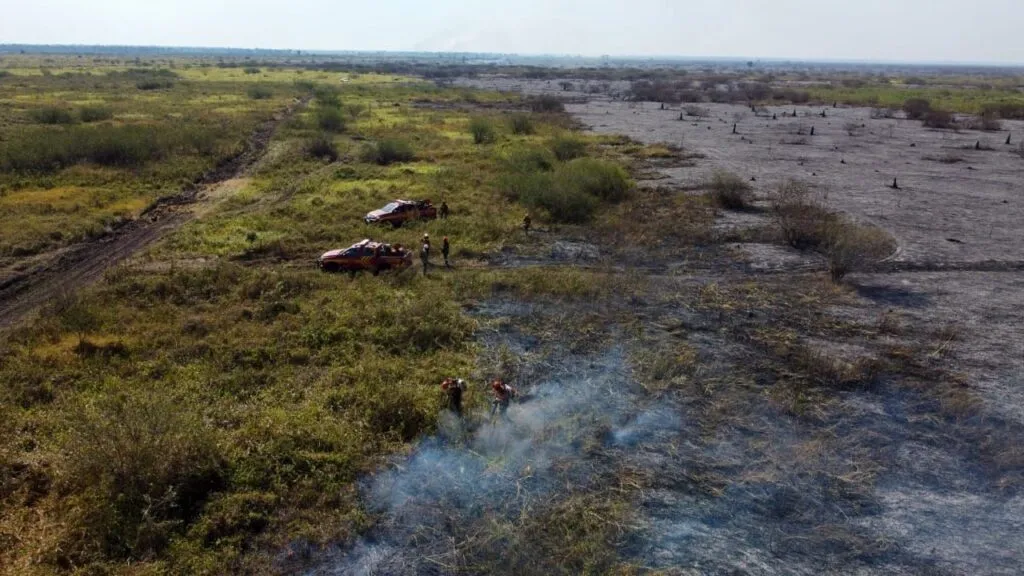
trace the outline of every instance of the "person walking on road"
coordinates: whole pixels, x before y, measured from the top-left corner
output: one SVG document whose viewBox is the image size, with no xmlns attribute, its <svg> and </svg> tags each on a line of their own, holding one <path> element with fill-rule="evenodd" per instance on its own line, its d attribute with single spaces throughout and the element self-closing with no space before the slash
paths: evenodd
<svg viewBox="0 0 1024 576">
<path fill-rule="evenodd" d="M 444 265 L 446 268 L 450 267 L 449 261 L 450 247 L 449 240 L 446 235 L 443 239 L 442 247 L 441 251 L 443 256 L 444 261 Z"/>
</svg>

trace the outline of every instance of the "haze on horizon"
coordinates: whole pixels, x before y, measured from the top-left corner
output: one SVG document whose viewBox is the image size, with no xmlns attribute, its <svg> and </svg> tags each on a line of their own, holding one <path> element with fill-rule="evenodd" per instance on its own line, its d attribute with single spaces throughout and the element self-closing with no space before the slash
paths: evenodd
<svg viewBox="0 0 1024 576">
<path fill-rule="evenodd" d="M 718 57 L 923 62 L 964 62 L 1024 65 L 1024 37 L 1019 30 L 1024 18 L 1024 3 L 1020 0 L 983 0 L 973 5 L 957 0 L 862 0 L 854 5 L 844 0 L 522 0 L 515 2 L 484 0 L 380 0 L 373 2 L 298 0 L 283 3 L 262 0 L 36 0 L 0 0 L 0 43 L 186 46 L 318 50 L 370 50 L 638 56 Z"/>
</svg>

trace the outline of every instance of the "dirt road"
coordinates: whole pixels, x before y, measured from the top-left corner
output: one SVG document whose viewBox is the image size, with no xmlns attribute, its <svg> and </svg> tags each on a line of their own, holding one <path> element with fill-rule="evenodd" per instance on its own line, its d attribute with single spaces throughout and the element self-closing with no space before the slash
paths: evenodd
<svg viewBox="0 0 1024 576">
<path fill-rule="evenodd" d="M 270 119 L 261 123 L 252 134 L 241 153 L 202 176 L 190 187 L 173 196 L 160 198 L 135 219 L 128 221 L 105 236 L 58 249 L 38 257 L 36 264 L 0 282 L 0 329 L 11 326 L 28 313 L 52 300 L 97 280 L 107 270 L 163 237 L 194 217 L 197 206 L 207 198 L 206 192 L 220 184 L 244 174 L 263 156 L 277 127 L 285 120 L 308 103 L 307 99 L 293 103 Z"/>
</svg>

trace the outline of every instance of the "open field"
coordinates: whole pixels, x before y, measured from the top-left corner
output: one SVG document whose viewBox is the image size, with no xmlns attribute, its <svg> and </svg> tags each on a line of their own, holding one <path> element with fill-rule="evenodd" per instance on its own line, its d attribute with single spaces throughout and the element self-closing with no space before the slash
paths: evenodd
<svg viewBox="0 0 1024 576">
<path fill-rule="evenodd" d="M 45 170 L 5 169 L 2 202 L 63 206 L 95 193 L 134 199 L 117 224 L 91 237 L 56 237 L 5 260 L 17 288 L 0 296 L 0 550 L 1 573 L 210 574 L 1018 574 L 1024 567 L 1019 533 L 1024 525 L 1024 415 L 1021 284 L 1020 186 L 1024 163 L 1000 133 L 924 130 L 918 121 L 871 117 L 870 109 L 781 105 L 755 115 L 747 105 L 701 103 L 701 110 L 622 100 L 551 80 L 459 80 L 454 87 L 400 75 L 250 64 L 226 67 L 180 57 L 159 62 L 174 73 L 173 86 L 113 96 L 124 84 L 70 89 L 60 82 L 109 82 L 148 63 L 17 57 L 4 59 L 2 145 L 89 124 L 32 124 L 33 110 L 91 93 L 116 110 L 108 125 L 178 126 L 191 116 L 235 119 L 224 136 L 226 162 L 180 147 L 132 166 L 103 166 L 88 156 Z M 369 237 L 414 247 L 423 233 L 452 239 L 453 266 L 386 274 L 330 275 L 314 269 L 317 254 Z M 447 201 L 453 216 L 392 229 L 366 226 L 361 215 L 398 197 Z M 468 378 L 467 417 L 461 422 L 444 409 L 438 383 L 450 374 Z M 520 389 L 506 419 L 489 419 L 487 382 L 500 375 Z M 102 221 L 113 200 L 37 223 L 43 232 Z M 782 219 L 793 210 L 816 227 L 797 243 Z M 776 191 L 790 180 L 806 183 L 804 203 L 783 204 Z M 5 226 L 0 242 L 29 246 Z M 1003 120 L 1015 140 L 1024 123 Z"/>
</svg>

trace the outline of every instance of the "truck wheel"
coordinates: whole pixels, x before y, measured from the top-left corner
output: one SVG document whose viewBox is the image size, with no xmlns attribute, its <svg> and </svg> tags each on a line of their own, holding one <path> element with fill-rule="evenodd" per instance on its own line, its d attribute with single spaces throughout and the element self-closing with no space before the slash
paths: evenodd
<svg viewBox="0 0 1024 576">
<path fill-rule="evenodd" d="M 397 229 L 402 227 L 403 223 L 402 221 L 397 220 L 392 222 L 393 229 Z"/>
<path fill-rule="evenodd" d="M 325 272 L 334 273 L 338 272 L 340 269 L 337 263 L 330 262 L 323 265 L 323 269 Z"/>
</svg>

